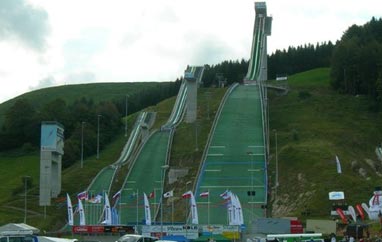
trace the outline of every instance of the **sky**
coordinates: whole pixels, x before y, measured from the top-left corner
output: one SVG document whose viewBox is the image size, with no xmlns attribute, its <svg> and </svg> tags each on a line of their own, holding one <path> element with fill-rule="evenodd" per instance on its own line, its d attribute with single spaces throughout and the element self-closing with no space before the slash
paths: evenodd
<svg viewBox="0 0 382 242">
<path fill-rule="evenodd" d="M 53 86 L 84 83 L 105 82 L 120 82 L 173 81 L 184 74 L 187 65 L 217 64 L 225 60 L 249 59 L 250 54 L 255 14 L 253 0 L 75 0 L 0 0 L 0 103 L 32 90 Z M 305 44 L 339 40 L 346 29 L 353 24 L 363 25 L 373 17 L 381 18 L 380 0 L 365 0 L 361 1 L 349 0 L 266 0 L 268 15 L 273 17 L 272 34 L 268 39 L 268 55 L 276 50 Z"/>
</svg>

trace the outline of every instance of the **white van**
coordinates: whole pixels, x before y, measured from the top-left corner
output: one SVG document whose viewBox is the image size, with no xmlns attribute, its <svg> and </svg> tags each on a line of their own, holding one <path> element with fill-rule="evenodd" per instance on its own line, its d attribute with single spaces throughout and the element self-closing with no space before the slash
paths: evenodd
<svg viewBox="0 0 382 242">
<path fill-rule="evenodd" d="M 134 234 L 126 234 L 119 238 L 116 242 L 153 242 L 158 241 L 158 238 L 155 237 L 145 236 Z"/>
</svg>

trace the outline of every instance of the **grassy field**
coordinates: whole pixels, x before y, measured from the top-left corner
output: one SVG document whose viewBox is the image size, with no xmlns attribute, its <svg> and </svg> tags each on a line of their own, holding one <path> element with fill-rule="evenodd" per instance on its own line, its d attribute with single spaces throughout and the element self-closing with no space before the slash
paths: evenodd
<svg viewBox="0 0 382 242">
<path fill-rule="evenodd" d="M 287 81 L 290 88 L 288 95 L 280 96 L 270 92 L 270 104 L 271 154 L 270 169 L 273 180 L 275 176 L 275 141 L 276 131 L 278 140 L 279 186 L 273 208 L 273 216 L 300 216 L 305 212 L 310 213 L 309 217 L 329 218 L 331 206 L 328 196 L 329 191 L 344 191 L 347 203 L 354 206 L 358 203 L 367 202 L 371 197 L 375 187 L 381 185 L 381 162 L 377 160 L 374 150 L 382 140 L 382 114 L 369 111 L 370 101 L 366 96 L 358 96 L 342 95 L 335 92 L 329 87 L 329 69 L 324 68 L 310 71 L 291 76 Z M 337 174 L 335 159 L 336 154 L 340 158 L 342 169 L 342 174 Z"/>
<path fill-rule="evenodd" d="M 331 204 L 328 198 L 328 191 L 344 191 L 348 204 L 353 206 L 358 203 L 367 202 L 371 196 L 375 186 L 381 186 L 382 163 L 377 160 L 374 149 L 382 140 L 382 114 L 369 111 L 370 101 L 366 96 L 353 96 L 338 94 L 329 88 L 329 69 L 322 68 L 290 76 L 288 82 L 290 89 L 288 95 L 280 95 L 274 91 L 269 91 L 270 103 L 270 164 L 268 172 L 273 186 L 275 177 L 275 136 L 277 131 L 279 175 L 280 186 L 272 194 L 272 215 L 276 217 L 281 216 L 297 216 L 303 219 L 310 218 L 329 218 Z M 24 186 L 22 177 L 27 175 L 32 177 L 32 186 L 28 192 L 28 216 L 27 223 L 48 230 L 61 227 L 66 218 L 65 202 L 62 200 L 66 192 L 73 195 L 86 188 L 100 169 L 116 160 L 126 140 L 121 129 L 121 133 L 116 140 L 101 151 L 99 161 L 90 156 L 84 163 L 85 169 L 80 169 L 79 161 L 73 166 L 63 171 L 62 192 L 59 199 L 52 201 L 52 206 L 45 209 L 38 206 L 39 155 L 37 151 L 22 156 L 16 151 L 0 153 L 0 169 L 4 171 L 0 177 L 0 224 L 11 222 L 23 222 L 24 214 Z M 188 168 L 188 173 L 177 182 L 166 186 L 165 190 L 175 189 L 176 194 L 186 190 L 186 181 L 193 181 L 187 186 L 188 190 L 194 185 L 203 152 L 217 108 L 226 89 L 208 89 L 200 88 L 198 95 L 198 116 L 197 125 L 181 123 L 176 131 L 172 148 L 170 164 L 172 168 Z M 157 122 L 154 128 L 159 128 L 167 119 L 175 100 L 174 97 L 146 109 L 157 112 Z M 177 221 L 184 217 L 184 200 L 177 200 L 174 205 L 177 209 L 175 215 Z M 339 158 L 342 166 L 342 174 L 337 174 L 335 159 L 336 154 Z M 136 114 L 129 116 L 129 128 L 134 124 Z M 164 214 L 167 219 L 169 214 Z"/>
</svg>

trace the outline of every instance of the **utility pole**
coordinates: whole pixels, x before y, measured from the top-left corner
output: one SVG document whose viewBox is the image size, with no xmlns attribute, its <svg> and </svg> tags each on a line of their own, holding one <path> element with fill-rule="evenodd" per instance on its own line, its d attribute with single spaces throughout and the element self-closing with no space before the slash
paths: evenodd
<svg viewBox="0 0 382 242">
<path fill-rule="evenodd" d="M 83 121 L 81 124 L 81 166 L 79 167 L 83 168 L 83 164 L 84 148 L 84 126 L 85 122 Z"/>
<path fill-rule="evenodd" d="M 165 171 L 169 168 L 169 165 L 165 165 L 161 166 L 161 186 L 162 184 L 161 189 L 161 223 L 160 221 L 161 227 L 161 237 L 163 237 L 163 202 L 164 186 L 164 181 L 165 173 L 164 175 Z"/>
<path fill-rule="evenodd" d="M 275 201 L 277 198 L 277 192 L 279 184 L 279 180 L 278 167 L 278 146 L 277 135 L 277 131 L 276 129 L 272 130 L 275 132 L 275 171 L 276 169 L 275 174 Z"/>
<path fill-rule="evenodd" d="M 27 181 L 30 180 L 28 179 L 32 177 L 28 176 L 23 176 L 24 184 L 25 191 L 24 204 L 24 224 L 26 224 L 27 216 Z"/>
<path fill-rule="evenodd" d="M 128 107 L 128 96 L 126 93 L 125 108 L 125 137 L 127 137 L 127 123 Z"/>
<path fill-rule="evenodd" d="M 103 115 L 98 114 L 97 117 L 97 154 L 96 158 L 98 161 L 99 157 L 99 148 L 100 132 L 100 117 Z"/>
</svg>

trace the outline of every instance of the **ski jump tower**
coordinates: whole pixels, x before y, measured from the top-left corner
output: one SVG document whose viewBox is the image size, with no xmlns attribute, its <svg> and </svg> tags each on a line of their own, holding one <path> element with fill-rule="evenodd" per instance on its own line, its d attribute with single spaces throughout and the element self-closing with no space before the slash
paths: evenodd
<svg viewBox="0 0 382 242">
<path fill-rule="evenodd" d="M 253 34 L 253 38 L 252 47 L 248 72 L 245 78 L 245 82 L 258 81 L 263 81 L 267 80 L 267 36 L 270 36 L 271 34 L 272 17 L 267 16 L 266 2 L 255 2 L 255 10 L 256 14 Z"/>
<path fill-rule="evenodd" d="M 192 123 L 196 121 L 197 117 L 197 89 L 198 87 L 201 83 L 204 71 L 204 66 L 189 66 L 185 71 L 184 78 L 186 82 L 187 92 L 186 114 L 185 118 L 185 122 L 188 123 Z"/>
<path fill-rule="evenodd" d="M 40 183 L 39 206 L 49 206 L 51 203 L 51 197 L 56 198 L 61 191 L 61 172 L 62 156 L 64 153 L 64 127 L 60 123 L 52 121 L 45 121 L 47 122 L 42 122 L 41 129 L 40 173 Z"/>
</svg>

